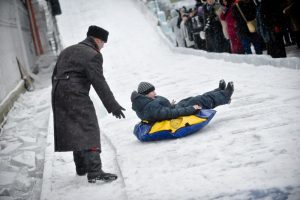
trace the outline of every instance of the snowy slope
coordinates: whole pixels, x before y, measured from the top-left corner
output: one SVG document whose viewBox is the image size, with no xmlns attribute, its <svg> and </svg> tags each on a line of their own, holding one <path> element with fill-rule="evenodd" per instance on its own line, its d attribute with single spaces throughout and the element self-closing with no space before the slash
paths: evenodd
<svg viewBox="0 0 300 200">
<path fill-rule="evenodd" d="M 118 101 L 126 108 L 126 119 L 118 120 L 107 114 L 95 93 L 91 94 L 98 112 L 104 146 L 102 156 L 105 170 L 117 173 L 120 177 L 117 182 L 109 184 L 99 183 L 95 185 L 87 184 L 85 178 L 75 176 L 75 171 L 71 153 L 53 153 L 52 174 L 47 174 L 51 180 L 45 186 L 45 199 L 83 199 L 88 196 L 92 199 L 127 199 L 133 200 L 148 199 L 300 199 L 300 126 L 298 122 L 300 117 L 300 71 L 263 65 L 254 66 L 250 64 L 226 62 L 193 55 L 188 55 L 172 52 L 132 0 L 89 0 L 65 0 L 60 2 L 64 13 L 58 19 L 60 31 L 65 46 L 76 43 L 84 39 L 88 25 L 95 24 L 110 30 L 109 40 L 102 52 L 104 59 L 104 69 L 107 80 Z M 208 126 L 200 132 L 188 137 L 175 140 L 146 143 L 139 142 L 132 133 L 134 126 L 139 120 L 131 109 L 130 95 L 140 81 L 149 81 L 155 85 L 157 93 L 178 101 L 185 97 L 200 94 L 217 87 L 218 81 L 223 78 L 227 81 L 234 81 L 236 89 L 231 104 L 217 108 L 217 114 Z"/>
</svg>

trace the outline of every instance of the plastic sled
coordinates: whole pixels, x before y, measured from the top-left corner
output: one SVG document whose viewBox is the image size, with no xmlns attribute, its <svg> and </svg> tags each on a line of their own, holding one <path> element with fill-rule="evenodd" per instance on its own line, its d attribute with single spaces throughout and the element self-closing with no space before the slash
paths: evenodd
<svg viewBox="0 0 300 200">
<path fill-rule="evenodd" d="M 134 126 L 134 135 L 141 141 L 154 141 L 168 139 L 172 139 L 184 137 L 192 134 L 196 132 L 202 128 L 207 125 L 214 116 L 216 112 L 215 110 L 207 109 L 201 109 L 200 112 L 194 115 L 186 116 L 179 117 L 175 119 L 161 121 L 150 124 L 146 121 L 143 121 Z"/>
</svg>

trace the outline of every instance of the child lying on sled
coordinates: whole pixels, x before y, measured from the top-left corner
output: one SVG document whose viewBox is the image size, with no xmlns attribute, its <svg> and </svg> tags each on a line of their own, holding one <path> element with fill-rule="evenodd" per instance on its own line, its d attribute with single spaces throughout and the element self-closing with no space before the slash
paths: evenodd
<svg viewBox="0 0 300 200">
<path fill-rule="evenodd" d="M 216 89 L 194 97 L 189 97 L 182 100 L 175 104 L 175 102 L 170 103 L 169 100 L 162 96 L 157 96 L 155 91 L 155 87 L 151 83 L 145 82 L 141 82 L 138 86 L 138 90 L 132 92 L 131 97 L 132 104 L 132 108 L 136 113 L 138 117 L 142 120 L 146 120 L 149 122 L 154 122 L 171 119 L 174 119 L 180 116 L 185 116 L 192 115 L 196 113 L 201 109 L 212 109 L 218 106 L 230 103 L 231 97 L 234 91 L 234 86 L 233 82 L 229 82 L 226 87 L 226 82 L 222 79 L 219 83 L 219 87 Z"/>
</svg>

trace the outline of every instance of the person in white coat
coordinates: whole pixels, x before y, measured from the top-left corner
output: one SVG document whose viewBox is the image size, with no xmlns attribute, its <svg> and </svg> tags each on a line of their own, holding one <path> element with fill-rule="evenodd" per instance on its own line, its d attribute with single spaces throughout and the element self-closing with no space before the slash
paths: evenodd
<svg viewBox="0 0 300 200">
<path fill-rule="evenodd" d="M 172 17 L 170 21 L 169 20 L 169 25 L 174 33 L 176 38 L 176 46 L 181 47 L 185 47 L 185 43 L 183 35 L 180 29 L 181 28 L 177 26 L 178 22 L 179 15 L 178 10 L 177 12 L 174 8 L 171 12 L 171 17 Z"/>
<path fill-rule="evenodd" d="M 180 28 L 185 40 L 186 46 L 186 47 L 190 48 L 194 48 L 195 42 L 189 38 L 189 34 L 187 26 L 187 21 L 189 20 L 189 16 L 188 14 L 184 14 L 182 18 L 181 25 L 180 23 Z"/>
</svg>

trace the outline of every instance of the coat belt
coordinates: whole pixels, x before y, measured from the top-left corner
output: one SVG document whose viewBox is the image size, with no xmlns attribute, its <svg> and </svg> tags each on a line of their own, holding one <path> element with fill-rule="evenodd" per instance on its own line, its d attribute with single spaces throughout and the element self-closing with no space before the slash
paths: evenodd
<svg viewBox="0 0 300 200">
<path fill-rule="evenodd" d="M 54 78 L 52 79 L 57 80 L 67 80 L 71 77 L 68 75 L 64 75 L 60 76 L 54 76 Z"/>
<path fill-rule="evenodd" d="M 75 80 L 84 80 L 85 82 L 86 78 L 84 77 L 82 77 L 70 74 L 64 74 L 66 75 L 54 76 L 53 79 L 56 80 L 66 80 L 70 79 Z"/>
</svg>

